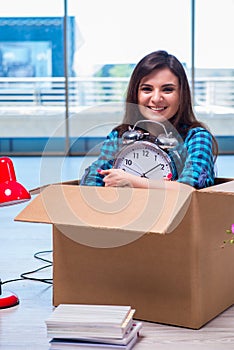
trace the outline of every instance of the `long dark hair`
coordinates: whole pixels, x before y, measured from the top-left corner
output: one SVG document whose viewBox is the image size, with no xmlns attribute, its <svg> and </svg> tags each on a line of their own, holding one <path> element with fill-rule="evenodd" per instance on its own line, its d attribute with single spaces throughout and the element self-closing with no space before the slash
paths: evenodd
<svg viewBox="0 0 234 350">
<path fill-rule="evenodd" d="M 167 68 L 178 78 L 180 90 L 180 99 L 179 108 L 176 114 L 170 119 L 170 123 L 175 127 L 180 135 L 186 136 L 189 129 L 200 126 L 208 130 L 208 127 L 196 119 L 193 109 L 190 89 L 186 73 L 184 68 L 180 61 L 173 55 L 166 52 L 167 51 L 160 50 L 151 53 L 142 58 L 135 67 L 131 76 L 127 90 L 126 101 L 125 115 L 124 115 L 122 127 L 117 128 L 121 134 L 122 129 L 126 129 L 126 125 L 134 125 L 138 120 L 145 119 L 141 114 L 138 107 L 138 91 L 141 80 L 152 72 L 152 71 Z M 213 151 L 217 156 L 218 150 L 218 146 L 213 134 Z"/>
</svg>

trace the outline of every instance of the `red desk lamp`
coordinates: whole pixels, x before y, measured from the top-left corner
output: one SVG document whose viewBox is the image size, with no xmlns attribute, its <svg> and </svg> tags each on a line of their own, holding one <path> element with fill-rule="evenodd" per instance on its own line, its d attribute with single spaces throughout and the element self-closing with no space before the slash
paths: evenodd
<svg viewBox="0 0 234 350">
<path fill-rule="evenodd" d="M 14 169 L 13 163 L 10 158 L 6 157 L 1 157 L 0 160 L 0 206 L 7 206 L 15 204 L 21 203 L 30 199 L 31 197 L 30 193 L 19 183 L 16 181 L 16 177 Z M 16 305 L 20 302 L 18 298 L 15 294 L 8 292 L 2 293 L 1 286 L 1 280 L 0 283 L 0 309 L 8 308 Z"/>
</svg>

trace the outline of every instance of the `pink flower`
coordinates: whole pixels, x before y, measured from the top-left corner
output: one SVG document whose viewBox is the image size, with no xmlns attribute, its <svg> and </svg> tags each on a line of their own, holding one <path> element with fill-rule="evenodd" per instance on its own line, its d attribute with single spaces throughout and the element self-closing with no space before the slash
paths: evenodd
<svg viewBox="0 0 234 350">
<path fill-rule="evenodd" d="M 223 242 L 222 249 L 226 243 L 234 244 L 234 238 L 229 239 L 225 240 Z M 231 227 L 231 229 L 227 229 L 226 232 L 228 234 L 234 234 L 234 224 L 232 224 Z"/>
</svg>

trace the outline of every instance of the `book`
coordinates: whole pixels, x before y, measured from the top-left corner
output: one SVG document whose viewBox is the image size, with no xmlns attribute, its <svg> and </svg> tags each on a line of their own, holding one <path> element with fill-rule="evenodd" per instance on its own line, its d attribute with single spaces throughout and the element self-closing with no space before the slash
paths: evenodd
<svg viewBox="0 0 234 350">
<path fill-rule="evenodd" d="M 47 332 L 48 337 L 55 338 L 80 338 L 84 337 L 113 338 L 122 339 L 127 332 L 131 329 L 133 322 L 133 316 L 136 311 L 129 306 L 103 305 L 94 305 L 72 304 L 60 304 L 46 320 Z"/>
<path fill-rule="evenodd" d="M 118 345 L 120 346 L 115 348 L 120 349 L 131 349 L 131 345 L 132 347 L 136 342 L 140 331 L 142 327 L 142 322 L 136 321 L 134 321 L 132 327 L 126 334 L 122 339 L 111 338 L 98 338 L 92 337 L 88 338 L 72 339 L 67 338 L 63 339 L 64 338 L 57 339 L 59 338 L 54 338 L 50 341 L 51 349 L 56 349 L 58 346 L 62 348 L 69 348 L 69 349 L 73 347 L 77 349 L 78 345 L 82 346 L 87 348 L 88 346 L 89 345 L 93 347 L 97 346 L 97 348 L 101 346 L 108 347 L 108 346 L 113 348 L 114 345 Z"/>
<path fill-rule="evenodd" d="M 50 341 L 50 350 L 75 350 L 79 349 L 90 350 L 106 350 L 110 349 L 123 350 L 129 350 L 133 348 L 137 341 L 140 329 L 142 328 L 142 322 L 135 322 L 131 330 L 128 335 L 123 340 L 117 339 L 100 339 L 99 338 L 97 342 L 93 337 L 92 341 L 83 339 L 63 339 L 55 338 Z"/>
</svg>

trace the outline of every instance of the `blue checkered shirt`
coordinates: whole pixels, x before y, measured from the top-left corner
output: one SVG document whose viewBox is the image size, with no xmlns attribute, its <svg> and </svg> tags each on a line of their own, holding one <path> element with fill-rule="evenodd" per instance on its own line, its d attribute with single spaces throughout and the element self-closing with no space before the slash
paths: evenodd
<svg viewBox="0 0 234 350">
<path fill-rule="evenodd" d="M 212 151 L 212 137 L 209 131 L 201 127 L 197 127 L 189 130 L 185 138 L 183 145 L 179 145 L 176 150 L 180 157 L 180 161 L 177 165 L 173 152 L 169 151 L 169 155 L 176 166 L 174 167 L 172 179 L 192 186 L 198 189 L 210 186 L 214 184 L 214 159 Z M 93 186 L 104 186 L 103 176 L 97 172 L 97 169 L 108 169 L 112 168 L 114 160 L 117 154 L 121 149 L 123 145 L 122 140 L 118 135 L 118 131 L 114 130 L 106 138 L 102 145 L 98 159 L 91 164 L 85 171 L 80 182 L 80 185 Z"/>
</svg>

